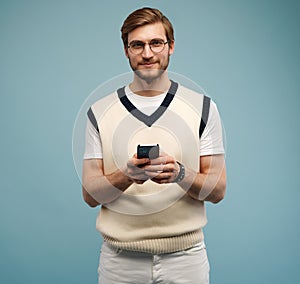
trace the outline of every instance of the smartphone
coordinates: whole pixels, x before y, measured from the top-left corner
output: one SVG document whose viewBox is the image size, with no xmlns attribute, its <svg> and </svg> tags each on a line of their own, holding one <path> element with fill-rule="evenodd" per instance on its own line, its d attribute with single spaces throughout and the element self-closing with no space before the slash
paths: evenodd
<svg viewBox="0 0 300 284">
<path fill-rule="evenodd" d="M 145 158 L 154 159 L 159 157 L 159 144 L 139 144 L 137 147 L 137 157 L 140 158 Z"/>
</svg>

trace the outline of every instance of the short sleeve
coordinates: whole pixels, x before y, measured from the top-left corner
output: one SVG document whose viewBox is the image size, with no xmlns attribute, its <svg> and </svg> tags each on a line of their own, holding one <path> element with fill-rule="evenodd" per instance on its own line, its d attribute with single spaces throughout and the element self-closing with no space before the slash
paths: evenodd
<svg viewBox="0 0 300 284">
<path fill-rule="evenodd" d="M 225 153 L 224 148 L 223 140 L 222 125 L 219 113 L 216 104 L 212 101 L 211 101 L 208 119 L 206 126 L 200 139 L 200 156 L 210 155 L 223 154 Z"/>
<path fill-rule="evenodd" d="M 101 139 L 99 131 L 95 128 L 89 118 L 87 121 L 85 139 L 85 148 L 84 159 L 95 159 L 97 158 L 101 159 L 103 158 L 102 151 L 102 146 Z"/>
</svg>

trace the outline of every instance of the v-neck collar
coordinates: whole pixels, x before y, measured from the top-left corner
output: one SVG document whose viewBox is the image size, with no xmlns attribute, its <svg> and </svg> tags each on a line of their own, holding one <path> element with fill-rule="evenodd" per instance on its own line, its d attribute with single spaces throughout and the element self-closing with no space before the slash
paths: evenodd
<svg viewBox="0 0 300 284">
<path fill-rule="evenodd" d="M 155 112 L 150 115 L 147 115 L 142 112 L 138 109 L 132 103 L 128 98 L 125 91 L 125 87 L 123 87 L 117 90 L 118 96 L 121 102 L 128 111 L 135 117 L 139 120 L 146 124 L 150 128 L 163 114 L 165 112 L 172 101 L 176 92 L 178 88 L 178 83 L 175 82 L 171 80 L 171 85 L 164 99 L 161 104 L 156 110 Z"/>
</svg>

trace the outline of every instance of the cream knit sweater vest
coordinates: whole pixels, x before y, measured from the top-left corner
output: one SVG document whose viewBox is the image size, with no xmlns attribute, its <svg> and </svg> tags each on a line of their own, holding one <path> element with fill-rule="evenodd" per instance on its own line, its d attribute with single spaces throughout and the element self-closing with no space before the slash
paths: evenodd
<svg viewBox="0 0 300 284">
<path fill-rule="evenodd" d="M 172 82 L 168 97 L 156 113 L 148 117 L 134 107 L 128 100 L 124 92 L 114 93 L 96 102 L 91 108 L 97 124 L 101 137 L 103 152 L 104 173 L 108 174 L 124 167 L 128 159 L 135 153 L 138 144 L 159 144 L 161 149 L 189 168 L 199 172 L 199 129 L 202 111 L 203 95 L 199 94 L 176 83 Z M 107 205 L 102 205 L 97 219 L 96 226 L 105 240 L 111 245 L 122 249 L 146 252 L 156 254 L 172 252 L 186 249 L 203 240 L 202 229 L 207 222 L 205 212 L 204 202 L 192 198 L 177 184 L 159 185 L 149 180 L 141 185 L 133 184 L 116 200 Z"/>
</svg>

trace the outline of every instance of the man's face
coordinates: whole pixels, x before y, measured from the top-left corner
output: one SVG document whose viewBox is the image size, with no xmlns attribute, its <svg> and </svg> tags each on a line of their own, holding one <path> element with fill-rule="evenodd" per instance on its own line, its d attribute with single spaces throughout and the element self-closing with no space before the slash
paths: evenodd
<svg viewBox="0 0 300 284">
<path fill-rule="evenodd" d="M 169 43 L 165 45 L 163 50 L 159 53 L 155 53 L 150 49 L 149 42 L 155 39 L 159 39 L 166 43 L 167 39 L 165 30 L 162 23 L 156 23 L 147 25 L 137 28 L 128 34 L 128 44 L 138 41 L 141 42 L 146 43 L 142 52 L 137 55 L 132 52 L 129 47 L 127 50 L 125 47 L 125 53 L 129 60 L 130 65 L 133 71 L 142 79 L 149 82 L 157 78 L 167 69 L 169 62 L 169 56 L 173 53 L 174 49 L 174 42 Z"/>
</svg>

